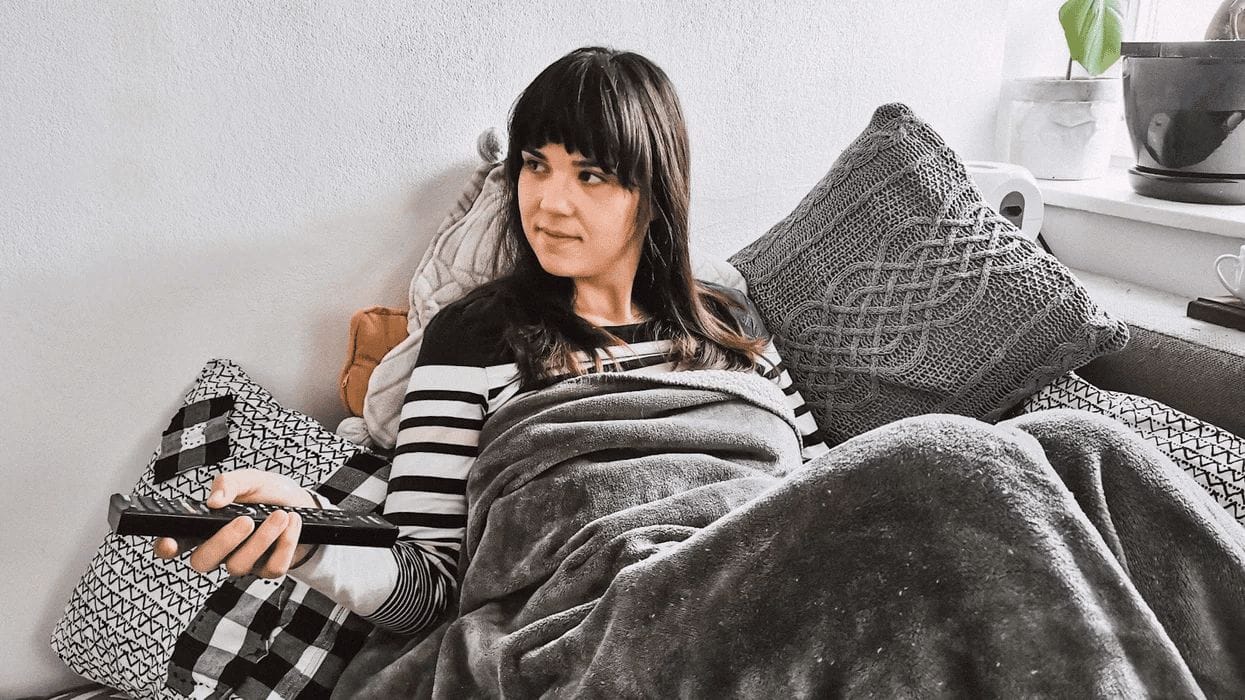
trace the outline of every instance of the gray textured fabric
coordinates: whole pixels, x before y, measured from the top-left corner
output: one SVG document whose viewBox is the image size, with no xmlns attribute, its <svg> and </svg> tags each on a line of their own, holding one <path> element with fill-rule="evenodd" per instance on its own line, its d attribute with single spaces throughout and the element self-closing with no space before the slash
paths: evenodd
<svg viewBox="0 0 1245 700">
<path fill-rule="evenodd" d="M 1019 235 L 1014 226 L 987 207 L 959 159 L 931 127 L 900 103 L 878 107 L 867 129 L 842 153 L 828 173 L 787 217 L 730 259 L 742 274 L 786 364 L 831 445 L 898 418 L 928 413 L 953 413 L 992 420 L 1049 381 L 1103 353 L 1125 346 L 1128 328 L 1099 309 L 1066 267 Z"/>
<path fill-rule="evenodd" d="M 1140 395 L 1156 400 L 1229 431 L 1240 437 L 1245 437 L 1245 397 L 1241 389 L 1245 376 L 1245 355 L 1209 347 L 1177 337 L 1130 324 L 1130 340 L 1128 346 L 1120 352 L 1101 357 L 1078 370 L 1079 374 L 1101 389 Z"/>
<path fill-rule="evenodd" d="M 1245 531 L 1165 457 L 1114 422 L 1081 412 L 1040 412 L 995 426 L 955 415 L 909 418 L 861 435 L 803 466 L 791 414 L 774 385 L 751 373 L 707 371 L 650 376 L 596 375 L 568 381 L 507 406 L 487 424 L 469 487 L 460 617 L 415 646 L 383 645 L 368 650 L 365 670 L 349 669 L 334 697 L 930 697 L 1193 697 L 1221 695 L 1245 682 Z"/>
</svg>

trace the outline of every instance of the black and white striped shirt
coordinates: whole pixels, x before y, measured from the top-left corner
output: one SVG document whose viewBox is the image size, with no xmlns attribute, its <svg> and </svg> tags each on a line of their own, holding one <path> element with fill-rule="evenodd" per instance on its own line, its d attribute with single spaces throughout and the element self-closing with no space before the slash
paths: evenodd
<svg viewBox="0 0 1245 700">
<path fill-rule="evenodd" d="M 442 309 L 428 325 L 404 401 L 385 507 L 385 517 L 400 527 L 399 541 L 392 550 L 393 566 L 377 567 L 386 571 L 369 584 L 350 583 L 353 601 L 338 601 L 377 624 L 400 633 L 414 633 L 436 620 L 452 598 L 458 553 L 464 535 L 466 520 L 465 484 L 476 458 L 479 434 L 486 420 L 506 403 L 531 392 L 521 388 L 514 359 L 502 341 L 503 321 L 495 296 L 484 290 Z M 658 374 L 675 370 L 666 357 L 671 341 L 657 337 L 650 323 L 607 328 L 627 344 L 599 350 L 603 371 Z M 770 342 L 756 370 L 776 383 L 784 392 L 802 431 L 806 461 L 827 450 L 816 424 Z M 716 286 L 747 306 L 753 318 L 735 317 L 744 329 L 763 328 L 749 301 L 736 291 Z M 296 573 L 301 580 L 309 577 L 304 568 L 325 569 L 327 557 L 316 556 Z M 332 587 L 342 591 L 347 584 L 337 580 Z"/>
</svg>

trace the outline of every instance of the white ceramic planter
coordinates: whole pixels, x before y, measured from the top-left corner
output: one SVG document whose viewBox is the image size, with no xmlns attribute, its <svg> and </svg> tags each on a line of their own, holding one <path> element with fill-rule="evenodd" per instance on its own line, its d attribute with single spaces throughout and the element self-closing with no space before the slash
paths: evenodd
<svg viewBox="0 0 1245 700">
<path fill-rule="evenodd" d="M 1097 178 L 1106 174 L 1114 147 L 1116 130 L 1122 119 L 1122 88 L 1119 78 L 1062 79 L 1058 78 L 1023 78 L 1005 82 L 1000 105 L 1004 136 L 1007 140 L 1005 160 L 1023 166 L 1039 179 L 1070 180 Z"/>
</svg>

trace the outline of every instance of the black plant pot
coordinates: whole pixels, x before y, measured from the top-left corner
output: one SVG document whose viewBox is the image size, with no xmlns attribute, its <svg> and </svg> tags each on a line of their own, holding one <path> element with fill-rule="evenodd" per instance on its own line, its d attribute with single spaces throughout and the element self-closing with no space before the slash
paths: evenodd
<svg viewBox="0 0 1245 700">
<path fill-rule="evenodd" d="M 1126 42 L 1122 45 L 1125 116 L 1137 163 L 1130 171 L 1130 181 L 1136 193 L 1169 200 L 1226 204 L 1245 204 L 1245 40 L 1185 42 Z"/>
</svg>

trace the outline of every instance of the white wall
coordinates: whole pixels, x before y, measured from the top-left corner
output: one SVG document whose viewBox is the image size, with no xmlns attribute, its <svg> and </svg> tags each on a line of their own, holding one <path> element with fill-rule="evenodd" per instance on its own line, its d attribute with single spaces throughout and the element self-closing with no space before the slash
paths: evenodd
<svg viewBox="0 0 1245 700">
<path fill-rule="evenodd" d="M 72 587 L 104 534 L 107 494 L 130 489 L 188 384 L 208 357 L 231 357 L 286 404 L 334 426 L 343 415 L 335 390 L 351 311 L 370 304 L 400 304 L 412 268 L 474 162 L 474 140 L 483 127 L 503 124 L 510 102 L 539 69 L 575 46 L 602 43 L 639 50 L 668 70 L 682 95 L 693 141 L 694 225 L 702 247 L 726 255 L 758 235 L 790 210 L 883 101 L 906 101 L 968 159 L 989 156 L 1002 58 L 1006 4 L 987 0 L 828 3 L 813 0 L 734 4 L 548 0 L 538 7 L 517 2 L 370 3 L 365 12 L 351 2 L 16 2 L 0 3 L 0 381 L 10 394 L 0 414 L 2 540 L 0 696 L 46 691 L 75 681 L 46 643 Z"/>
<path fill-rule="evenodd" d="M 1064 76 L 1067 67 L 1068 51 L 1062 28 L 1058 19 L 1058 10 L 1066 0 L 1022 0 L 1008 3 L 1006 37 L 1003 68 L 1004 78 L 1047 76 Z"/>
</svg>

